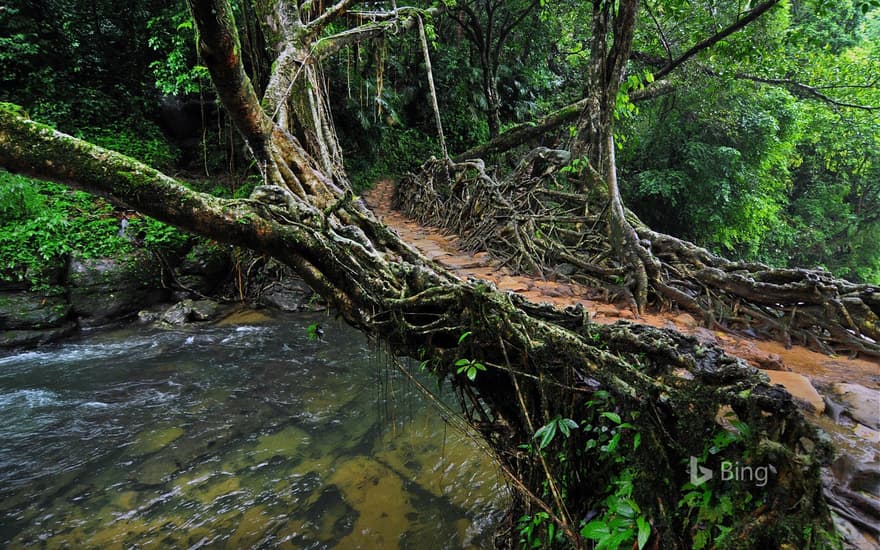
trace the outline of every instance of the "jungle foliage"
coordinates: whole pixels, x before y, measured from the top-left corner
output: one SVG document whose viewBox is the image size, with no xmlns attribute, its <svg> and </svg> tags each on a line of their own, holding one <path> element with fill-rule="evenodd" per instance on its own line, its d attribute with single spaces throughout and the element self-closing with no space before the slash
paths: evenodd
<svg viewBox="0 0 880 550">
<path fill-rule="evenodd" d="M 731 256 L 783 266 L 818 265 L 857 281 L 880 282 L 880 178 L 879 111 L 851 107 L 876 105 L 880 48 L 880 14 L 870 1 L 791 0 L 761 20 L 714 46 L 668 78 L 670 92 L 634 105 L 627 98 L 659 62 L 718 24 L 735 5 L 668 1 L 644 5 L 640 17 L 657 25 L 641 25 L 635 40 L 629 80 L 619 99 L 617 139 L 622 191 L 629 207 L 651 226 Z M 177 2 L 48 2 L 9 2 L 0 13 L 0 99 L 24 105 L 30 114 L 65 131 L 163 168 L 187 159 L 210 173 L 247 170 L 236 133 L 217 115 L 205 68 L 195 51 L 195 31 L 185 5 Z M 565 0 L 549 3 L 520 0 L 513 2 L 461 2 L 445 4 L 447 14 L 427 20 L 444 128 L 451 152 L 463 151 L 486 140 L 491 133 L 531 119 L 581 98 L 588 54 L 587 4 Z M 423 104 L 427 91 L 421 50 L 406 33 L 394 33 L 347 47 L 324 64 L 333 111 L 352 180 L 360 188 L 380 177 L 401 175 L 438 150 L 430 113 Z M 170 98 L 210 105 L 201 113 L 199 158 L 181 159 L 181 148 L 193 147 L 162 125 L 161 106 Z M 236 5 L 247 67 L 258 76 L 268 74 L 267 55 L 248 3 Z M 566 147 L 569 128 L 544 138 L 545 144 Z"/>
</svg>

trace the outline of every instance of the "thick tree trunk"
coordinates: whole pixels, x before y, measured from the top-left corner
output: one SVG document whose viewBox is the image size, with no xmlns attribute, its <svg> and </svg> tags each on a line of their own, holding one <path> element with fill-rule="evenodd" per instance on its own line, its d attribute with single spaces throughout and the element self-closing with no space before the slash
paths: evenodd
<svg viewBox="0 0 880 550">
<path fill-rule="evenodd" d="M 627 269 L 629 279 L 626 283 L 631 290 L 637 310 L 642 313 L 646 307 L 650 280 L 656 280 L 659 273 L 659 264 L 640 242 L 635 230 L 627 219 L 618 184 L 613 135 L 613 119 L 619 90 L 630 54 L 639 1 L 627 0 L 616 3 L 594 0 L 593 9 L 590 64 L 588 75 L 588 92 L 578 127 L 578 138 L 573 154 L 588 161 L 582 181 L 582 191 L 604 185 L 607 207 L 609 238 L 620 261 Z"/>
</svg>

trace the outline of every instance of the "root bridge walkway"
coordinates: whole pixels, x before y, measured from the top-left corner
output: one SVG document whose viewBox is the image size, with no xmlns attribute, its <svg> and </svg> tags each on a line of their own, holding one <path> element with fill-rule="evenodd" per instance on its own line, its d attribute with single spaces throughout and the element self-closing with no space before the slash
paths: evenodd
<svg viewBox="0 0 880 550">
<path fill-rule="evenodd" d="M 513 273 L 493 260 L 485 251 L 473 255 L 463 251 L 456 236 L 447 234 L 438 228 L 422 226 L 392 208 L 394 182 L 383 179 L 364 195 L 365 202 L 383 222 L 392 228 L 406 241 L 462 279 L 471 277 L 493 282 L 499 289 L 517 293 L 535 303 L 548 302 L 559 307 L 581 304 L 589 311 L 591 320 L 597 323 L 610 324 L 622 319 L 661 328 L 669 328 L 695 337 L 705 344 L 713 344 L 763 370 L 774 383 L 782 384 L 798 399 L 820 414 L 826 406 L 810 381 L 815 381 L 817 385 L 827 385 L 836 382 L 854 382 L 880 389 L 880 366 L 872 361 L 829 356 L 798 346 L 787 348 L 781 343 L 755 339 L 707 329 L 687 313 L 654 312 L 638 317 L 632 310 L 606 302 L 604 291 L 560 280 L 550 280 Z"/>
</svg>

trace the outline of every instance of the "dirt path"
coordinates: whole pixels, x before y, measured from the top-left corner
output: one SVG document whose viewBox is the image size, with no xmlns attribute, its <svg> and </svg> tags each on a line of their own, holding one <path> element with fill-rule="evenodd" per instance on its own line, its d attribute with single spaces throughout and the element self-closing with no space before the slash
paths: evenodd
<svg viewBox="0 0 880 550">
<path fill-rule="evenodd" d="M 763 370 L 794 371 L 810 377 L 820 384 L 839 382 L 856 382 L 875 389 L 880 389 L 880 363 L 864 360 L 824 355 L 796 345 L 787 350 L 782 343 L 737 337 L 727 333 L 712 331 L 700 326 L 699 322 L 687 313 L 652 312 L 638 318 L 631 310 L 619 308 L 602 300 L 603 293 L 594 289 L 561 281 L 544 280 L 532 277 L 514 274 L 494 261 L 484 252 L 472 255 L 461 250 L 457 236 L 444 234 L 439 228 L 424 227 L 391 208 L 393 182 L 383 181 L 364 195 L 365 200 L 379 218 L 396 230 L 403 239 L 463 279 L 471 277 L 492 281 L 499 289 L 519 293 L 532 302 L 547 302 L 563 307 L 580 303 L 590 311 L 592 320 L 599 323 L 611 323 L 624 319 L 664 328 L 673 328 L 708 343 L 714 343 Z"/>
</svg>

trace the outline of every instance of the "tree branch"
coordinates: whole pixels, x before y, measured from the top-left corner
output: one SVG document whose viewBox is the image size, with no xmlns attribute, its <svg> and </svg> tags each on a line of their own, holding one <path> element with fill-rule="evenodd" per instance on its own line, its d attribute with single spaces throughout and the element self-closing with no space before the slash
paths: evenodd
<svg viewBox="0 0 880 550">
<path fill-rule="evenodd" d="M 780 2 L 780 0 L 767 0 L 746 13 L 746 15 L 719 32 L 699 42 L 675 59 L 667 64 L 653 75 L 656 80 L 664 77 L 695 55 L 703 50 L 707 49 L 728 36 L 742 29 L 765 13 L 771 8 Z"/>
<path fill-rule="evenodd" d="M 343 14 L 347 11 L 348 7 L 357 2 L 359 0 L 340 0 L 340 1 L 326 9 L 320 16 L 307 23 L 306 28 L 306 34 L 303 41 L 307 42 L 319 34 L 337 17 Z"/>
<path fill-rule="evenodd" d="M 454 162 L 462 162 L 467 159 L 478 158 L 508 150 L 534 139 L 554 130 L 562 125 L 577 120 L 587 103 L 587 99 L 585 98 L 561 108 L 535 121 L 519 124 L 509 129 L 498 136 L 483 144 L 472 148 L 454 157 Z M 655 82 L 651 87 L 629 93 L 630 101 L 635 102 L 652 99 L 672 92 L 674 88 L 666 82 Z"/>
<path fill-rule="evenodd" d="M 835 99 L 819 91 L 821 89 L 835 88 L 833 86 L 827 87 L 823 87 L 811 86 L 794 80 L 786 79 L 762 77 L 743 73 L 735 73 L 734 78 L 742 80 L 746 80 L 765 84 L 782 86 L 788 89 L 797 95 L 799 94 L 819 100 L 828 104 L 836 108 L 848 108 L 862 110 L 870 112 L 880 110 L 880 106 L 872 105 L 865 105 L 852 103 Z M 706 70 L 714 76 L 718 76 L 714 71 Z"/>
<path fill-rule="evenodd" d="M 269 161 L 269 146 L 272 130 L 272 122 L 263 111 L 251 81 L 245 72 L 241 59 L 241 49 L 231 9 L 227 0 L 193 0 L 191 7 L 193 17 L 199 29 L 198 50 L 210 72 L 212 80 L 224 106 L 235 124 L 246 140 L 261 168 Z"/>
<path fill-rule="evenodd" d="M 354 28 L 346 30 L 331 36 L 322 38 L 316 41 L 309 57 L 309 62 L 318 62 L 334 54 L 345 47 L 396 29 L 409 30 L 415 27 L 417 17 L 421 13 L 432 17 L 442 11 L 435 8 L 425 10 L 409 7 L 400 7 L 374 20 Z"/>
</svg>

